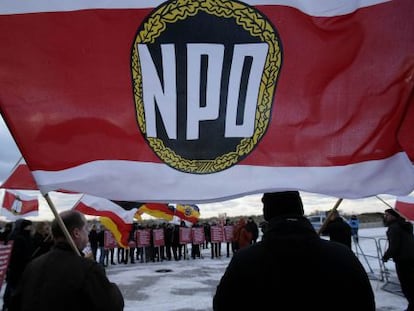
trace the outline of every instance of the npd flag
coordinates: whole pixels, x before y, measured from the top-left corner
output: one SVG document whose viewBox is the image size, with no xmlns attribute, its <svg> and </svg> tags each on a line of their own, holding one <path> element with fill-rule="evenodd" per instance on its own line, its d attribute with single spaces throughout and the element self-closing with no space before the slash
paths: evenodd
<svg viewBox="0 0 414 311">
<path fill-rule="evenodd" d="M 412 134 L 413 130 L 414 24 L 414 0 L 363 0 L 359 1 L 327 0 L 251 0 L 242 2 L 229 0 L 117 1 L 34 1 L 30 2 L 3 0 L 0 4 L 0 29 L 8 29 L 0 32 L 0 110 L 42 193 L 58 189 L 121 201 L 176 203 L 184 204 L 208 202 L 260 192 L 294 189 L 346 198 L 358 198 L 384 193 L 407 196 L 414 188 Z"/>
</svg>

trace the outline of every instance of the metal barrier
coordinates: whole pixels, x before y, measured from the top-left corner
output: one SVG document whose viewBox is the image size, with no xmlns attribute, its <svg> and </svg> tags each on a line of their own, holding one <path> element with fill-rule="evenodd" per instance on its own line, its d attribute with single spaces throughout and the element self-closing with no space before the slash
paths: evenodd
<svg viewBox="0 0 414 311">
<path fill-rule="evenodd" d="M 388 268 L 382 259 L 385 249 L 387 248 L 388 242 L 387 238 L 383 237 L 369 237 L 359 236 L 359 238 L 353 238 L 353 247 L 355 248 L 354 252 L 364 266 L 367 271 L 369 278 L 385 282 L 381 289 L 400 296 L 403 296 L 395 270 Z"/>
</svg>

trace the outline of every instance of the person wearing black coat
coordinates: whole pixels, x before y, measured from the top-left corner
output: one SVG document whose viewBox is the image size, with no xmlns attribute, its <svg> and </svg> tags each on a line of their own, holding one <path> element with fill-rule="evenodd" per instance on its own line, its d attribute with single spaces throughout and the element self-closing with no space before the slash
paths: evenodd
<svg viewBox="0 0 414 311">
<path fill-rule="evenodd" d="M 65 235 L 55 219 L 52 223 L 52 231 L 56 245 L 48 252 L 34 259 L 28 264 L 24 272 L 16 294 L 12 298 L 10 311 L 30 311 L 34 310 L 51 311 L 84 311 L 121 311 L 124 307 L 124 301 L 121 293 L 116 284 L 110 282 L 106 276 L 104 268 L 94 260 L 80 256 L 67 240 Z M 84 215 L 75 210 L 68 210 L 59 214 L 77 249 L 82 254 L 81 250 L 85 248 L 88 242 L 88 236 L 87 223 Z"/>
<path fill-rule="evenodd" d="M 267 193 L 262 196 L 264 219 L 268 222 L 268 226 L 261 241 L 242 249 L 235 253 L 217 287 L 213 300 L 213 310 L 218 311 L 239 310 L 285 310 L 294 311 L 298 310 L 341 311 L 358 310 L 375 311 L 375 301 L 373 291 L 367 274 L 359 260 L 349 248 L 343 245 L 320 238 L 304 215 L 302 202 L 298 191 L 286 191 L 288 192 Z"/>
<path fill-rule="evenodd" d="M 333 210 L 329 215 L 330 219 L 326 226 L 324 230 L 322 230 L 321 234 L 329 235 L 330 240 L 333 241 L 344 244 L 350 248 L 352 247 L 352 231 L 350 225 L 341 218 L 337 210 Z"/>
<path fill-rule="evenodd" d="M 384 223 L 388 228 L 386 233 L 388 241 L 388 247 L 385 252 L 382 259 L 385 262 L 392 258 L 394 262 L 397 274 L 401 287 L 402 292 L 408 301 L 408 307 L 405 311 L 414 311 L 414 244 L 413 225 L 407 221 L 394 209 L 387 209 L 384 213 Z"/>
<path fill-rule="evenodd" d="M 97 260 L 97 253 L 99 241 L 98 233 L 96 224 L 93 224 L 91 229 L 89 233 L 89 241 L 92 252 L 93 258 L 95 260 Z"/>
<path fill-rule="evenodd" d="M 3 311 L 8 311 L 11 298 L 14 294 L 21 280 L 23 272 L 26 266 L 31 260 L 33 251 L 34 251 L 31 234 L 32 225 L 32 221 L 21 218 L 15 221 L 14 227 L 8 238 L 8 240 L 13 242 L 13 244 L 9 262 L 6 274 L 6 286 L 3 298 Z"/>
</svg>

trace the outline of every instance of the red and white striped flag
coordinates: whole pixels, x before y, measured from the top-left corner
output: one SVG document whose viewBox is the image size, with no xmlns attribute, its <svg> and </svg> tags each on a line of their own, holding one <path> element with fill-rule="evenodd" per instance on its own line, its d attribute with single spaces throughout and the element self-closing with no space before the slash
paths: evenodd
<svg viewBox="0 0 414 311">
<path fill-rule="evenodd" d="M 83 195 L 79 202 L 73 209 L 87 215 L 100 216 L 105 217 L 104 224 L 114 235 L 120 245 L 126 247 L 128 244 L 128 240 L 129 234 L 132 228 L 132 225 L 137 208 L 134 208 L 127 210 L 109 200 L 88 195 Z"/>
<path fill-rule="evenodd" d="M 407 219 L 411 221 L 414 221 L 414 197 L 410 196 L 406 196 L 402 197 L 397 197 L 395 204 L 395 209 L 403 216 Z"/>
<path fill-rule="evenodd" d="M 414 86 L 414 1 L 410 0 L 281 0 L 213 1 L 187 0 L 164 1 L 96 0 L 24 1 L 4 0 L 0 4 L 0 29 L 8 29 L 0 32 L 0 110 L 42 193 L 59 189 L 80 193 L 85 193 L 113 200 L 174 203 L 199 203 L 270 191 L 293 189 L 345 198 L 358 198 L 382 194 L 406 195 L 414 190 L 413 90 Z"/>
<path fill-rule="evenodd" d="M 1 211 L 1 215 L 5 217 L 10 220 L 15 220 L 23 217 L 34 216 L 38 215 L 39 208 L 39 204 L 37 196 L 30 196 L 18 191 L 9 190 L 5 190 Z"/>
</svg>

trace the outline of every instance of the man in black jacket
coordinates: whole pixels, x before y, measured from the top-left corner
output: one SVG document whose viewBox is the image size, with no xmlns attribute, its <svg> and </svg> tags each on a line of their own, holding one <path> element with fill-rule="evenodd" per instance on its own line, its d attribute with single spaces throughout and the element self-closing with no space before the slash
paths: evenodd
<svg viewBox="0 0 414 311">
<path fill-rule="evenodd" d="M 344 311 L 355 310 L 355 302 L 358 302 L 358 310 L 375 311 L 375 298 L 367 274 L 358 259 L 349 248 L 341 244 L 328 241 L 320 238 L 304 215 L 302 202 L 298 191 L 286 191 L 288 192 L 267 193 L 262 196 L 264 219 L 269 222 L 268 227 L 261 241 L 235 253 L 219 283 L 213 301 L 213 307 L 214 311 L 235 310 L 329 310 Z"/>
<path fill-rule="evenodd" d="M 66 239 L 65 235 L 55 219 L 52 223 L 52 233 L 56 244 L 48 253 L 36 258 L 27 265 L 16 295 L 12 299 L 12 305 L 10 311 L 20 310 L 25 311 L 33 310 L 52 311 L 71 311 L 75 310 L 100 311 L 121 311 L 124 307 L 124 300 L 118 287 L 107 279 L 104 268 L 95 261 L 81 256 L 71 246 Z M 60 214 L 62 220 L 75 245 L 81 254 L 88 242 L 88 236 L 87 223 L 84 215 L 74 210 L 68 210 Z"/>
<path fill-rule="evenodd" d="M 388 247 L 383 256 L 383 261 L 386 262 L 392 258 L 395 264 L 396 272 L 400 282 L 402 292 L 408 301 L 408 307 L 405 311 L 414 311 L 414 242 L 413 227 L 411 223 L 407 221 L 394 209 L 386 209 L 384 215 L 384 224 L 388 227 L 387 231 Z"/>
<path fill-rule="evenodd" d="M 350 225 L 341 218 L 337 210 L 333 210 L 329 215 L 330 218 L 324 230 L 322 230 L 321 234 L 329 235 L 331 241 L 333 241 L 344 244 L 350 248 L 352 247 L 352 233 Z"/>
</svg>

